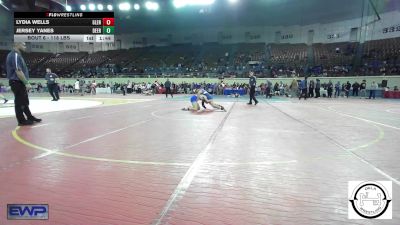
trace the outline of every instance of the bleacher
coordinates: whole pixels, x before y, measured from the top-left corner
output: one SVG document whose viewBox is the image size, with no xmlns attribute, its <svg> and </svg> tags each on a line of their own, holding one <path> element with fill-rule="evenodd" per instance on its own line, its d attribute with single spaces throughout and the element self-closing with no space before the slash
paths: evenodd
<svg viewBox="0 0 400 225">
<path fill-rule="evenodd" d="M 235 54 L 235 65 L 245 65 L 250 61 L 264 61 L 266 56 L 265 55 L 265 43 L 248 43 L 244 44 L 238 44 L 237 46 L 237 50 Z"/>
<path fill-rule="evenodd" d="M 400 38 L 389 38 L 391 39 L 374 40 L 366 42 L 363 47 L 362 62 L 362 66 L 360 69 L 360 73 L 364 75 L 377 74 L 400 74 Z"/>
<path fill-rule="evenodd" d="M 67 74 L 73 71 L 71 66 L 80 60 L 84 57 L 88 55 L 88 53 L 84 52 L 81 52 L 77 53 L 63 53 L 55 54 L 43 63 L 38 70 L 44 73 L 45 69 L 47 68 L 51 68 L 53 72 L 54 72 L 61 75 L 61 71 L 63 74 Z"/>
<path fill-rule="evenodd" d="M 313 44 L 315 65 L 327 66 L 348 65 L 352 64 L 355 55 L 356 49 L 358 43 L 354 42 L 342 42 L 338 43 L 320 44 L 322 43 Z"/>
<path fill-rule="evenodd" d="M 392 39 L 375 40 L 366 42 L 363 49 L 363 62 L 368 64 L 373 63 L 373 62 L 378 60 L 379 61 L 384 62 L 389 65 L 399 65 L 400 63 L 400 38 L 390 38 Z"/>
<path fill-rule="evenodd" d="M 295 65 L 303 64 L 307 63 L 307 45 L 305 44 L 270 44 L 267 48 L 270 50 L 271 54 L 270 58 L 270 62 L 273 64 L 288 64 L 292 66 Z"/>
<path fill-rule="evenodd" d="M 304 44 L 277 44 L 251 43 L 229 44 L 207 43 L 201 45 L 184 44 L 159 47 L 154 46 L 124 50 L 101 51 L 91 54 L 79 52 L 54 54 L 50 53 L 24 53 L 24 57 L 31 72 L 31 76 L 42 77 L 47 67 L 62 76 L 66 77 L 75 76 L 94 76 L 107 74 L 112 75 L 117 73 L 130 74 L 183 74 L 197 72 L 227 74 L 240 74 L 257 67 L 247 65 L 250 61 L 260 63 L 258 71 L 262 77 L 266 72 L 271 76 L 278 75 L 293 74 L 293 71 L 307 73 L 303 68 L 309 64 L 307 57 L 308 46 Z M 400 73 L 400 37 L 391 39 L 368 41 L 363 44 L 362 60 L 361 67 L 356 70 L 363 74 L 371 74 L 384 73 L 389 74 Z M 320 43 L 311 45 L 314 56 L 314 65 L 321 67 L 319 73 L 326 73 L 330 75 L 347 75 L 351 70 L 359 44 L 354 42 L 341 42 L 324 44 Z M 0 54 L 4 72 L 5 57 L 9 52 L 1 49 Z"/>
</svg>

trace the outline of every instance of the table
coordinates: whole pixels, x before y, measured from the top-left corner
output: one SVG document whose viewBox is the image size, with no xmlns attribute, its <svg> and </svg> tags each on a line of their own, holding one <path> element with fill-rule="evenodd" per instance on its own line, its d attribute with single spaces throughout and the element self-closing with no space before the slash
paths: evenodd
<svg viewBox="0 0 400 225">
<path fill-rule="evenodd" d="M 400 97 L 400 91 L 384 91 L 384 98 L 392 98 L 399 99 Z"/>
</svg>

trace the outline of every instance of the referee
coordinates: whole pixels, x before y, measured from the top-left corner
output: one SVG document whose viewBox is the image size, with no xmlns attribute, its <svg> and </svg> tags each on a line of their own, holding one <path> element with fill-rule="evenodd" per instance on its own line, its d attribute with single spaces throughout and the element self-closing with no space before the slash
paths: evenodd
<svg viewBox="0 0 400 225">
<path fill-rule="evenodd" d="M 50 94 L 53 98 L 52 101 L 57 101 L 60 99 L 59 96 L 59 90 L 57 82 L 58 78 L 58 76 L 54 73 L 52 73 L 50 68 L 46 68 L 46 73 L 45 78 L 47 82 L 47 84 L 48 90 Z"/>
<path fill-rule="evenodd" d="M 256 98 L 255 97 L 256 81 L 256 77 L 254 76 L 254 72 L 252 71 L 250 71 L 249 75 L 249 79 L 250 95 L 250 99 L 249 103 L 246 104 L 252 105 L 252 101 L 254 100 L 256 106 L 258 103 L 258 102 Z"/>
<path fill-rule="evenodd" d="M 26 45 L 22 42 L 15 42 L 12 51 L 7 55 L 6 62 L 6 67 L 7 77 L 9 81 L 9 84 L 14 95 L 15 112 L 19 127 L 20 126 L 31 125 L 35 122 L 41 122 L 42 120 L 34 117 L 31 113 L 29 106 L 28 90 L 32 88 L 28 81 L 29 77 L 28 69 L 24 60 L 21 54 L 21 52 L 26 50 Z M 25 114 L 27 118 L 23 115 Z"/>
</svg>

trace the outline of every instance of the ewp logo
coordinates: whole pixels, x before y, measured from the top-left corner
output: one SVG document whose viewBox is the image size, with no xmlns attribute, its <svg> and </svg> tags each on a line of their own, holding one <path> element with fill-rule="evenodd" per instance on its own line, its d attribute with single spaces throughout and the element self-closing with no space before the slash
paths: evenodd
<svg viewBox="0 0 400 225">
<path fill-rule="evenodd" d="M 7 219 L 10 220 L 48 220 L 49 208 L 48 204 L 8 204 L 7 207 Z"/>
</svg>

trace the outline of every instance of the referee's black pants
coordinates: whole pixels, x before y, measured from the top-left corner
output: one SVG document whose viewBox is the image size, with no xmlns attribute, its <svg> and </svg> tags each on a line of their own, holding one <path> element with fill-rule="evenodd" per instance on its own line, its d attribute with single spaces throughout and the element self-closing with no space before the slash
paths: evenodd
<svg viewBox="0 0 400 225">
<path fill-rule="evenodd" d="M 9 80 L 9 84 L 14 95 L 14 100 L 15 112 L 18 123 L 22 123 L 26 121 L 27 119 L 29 120 L 33 120 L 34 118 L 29 108 L 29 100 L 27 91 L 26 86 L 22 83 L 24 82 L 13 80 Z M 24 115 L 24 113 L 26 115 L 26 119 Z"/>
<path fill-rule="evenodd" d="M 56 84 L 48 84 L 48 90 L 50 94 L 53 98 L 53 100 L 58 100 L 59 98 L 59 92 L 58 85 Z"/>
<path fill-rule="evenodd" d="M 166 87 L 166 91 L 165 94 L 166 92 L 166 97 L 168 97 L 168 92 L 171 96 L 172 98 L 173 96 L 173 95 L 170 87 Z"/>
<path fill-rule="evenodd" d="M 256 104 L 257 103 L 258 103 L 257 99 L 255 97 L 255 86 L 251 86 L 250 89 L 250 99 L 249 103 L 252 104 L 253 99 L 254 100 Z"/>
</svg>

